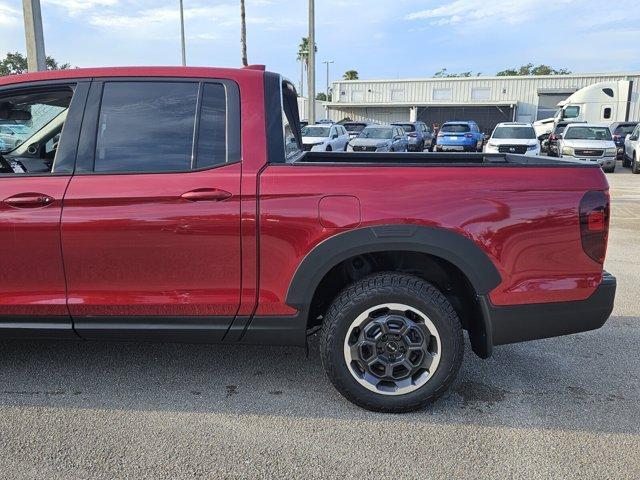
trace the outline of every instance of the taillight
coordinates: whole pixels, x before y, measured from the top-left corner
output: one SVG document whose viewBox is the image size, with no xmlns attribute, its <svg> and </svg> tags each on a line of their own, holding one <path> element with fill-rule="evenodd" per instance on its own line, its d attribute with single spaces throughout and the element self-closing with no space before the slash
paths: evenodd
<svg viewBox="0 0 640 480">
<path fill-rule="evenodd" d="M 465 137 L 468 138 L 472 138 L 473 136 L 473 134 L 469 133 L 465 134 Z"/>
<path fill-rule="evenodd" d="M 596 191 L 589 191 L 583 197 L 580 203 L 579 211 L 580 217 L 580 229 L 582 246 L 585 253 L 596 262 L 603 264 L 605 259 L 608 238 L 610 209 L 610 198 L 608 192 Z"/>
</svg>

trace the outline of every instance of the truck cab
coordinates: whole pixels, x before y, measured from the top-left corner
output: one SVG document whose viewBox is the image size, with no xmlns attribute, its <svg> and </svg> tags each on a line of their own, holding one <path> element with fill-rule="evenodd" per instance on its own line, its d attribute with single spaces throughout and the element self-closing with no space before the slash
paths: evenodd
<svg viewBox="0 0 640 480">
<path fill-rule="evenodd" d="M 579 90 L 558 104 L 558 109 L 554 117 L 535 121 L 534 126 L 538 137 L 551 133 L 559 122 L 612 123 L 618 121 L 628 121 L 634 86 L 634 81 L 619 81 L 600 82 L 586 87 Z"/>
</svg>

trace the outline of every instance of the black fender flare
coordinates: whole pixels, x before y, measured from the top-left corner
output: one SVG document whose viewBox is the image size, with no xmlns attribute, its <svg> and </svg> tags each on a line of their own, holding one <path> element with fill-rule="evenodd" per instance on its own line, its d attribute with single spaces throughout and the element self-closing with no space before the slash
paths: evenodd
<svg viewBox="0 0 640 480">
<path fill-rule="evenodd" d="M 466 276 L 477 295 L 486 295 L 501 283 L 501 278 L 497 269 L 484 251 L 472 240 L 460 234 L 444 228 L 427 226 L 399 224 L 401 225 L 384 225 L 355 229 L 330 237 L 319 244 L 306 255 L 298 267 L 290 283 L 286 299 L 288 305 L 299 310 L 307 310 L 311 302 L 316 289 L 323 278 L 332 268 L 348 258 L 368 253 L 391 251 L 421 252 L 435 256 L 452 263 Z"/>
</svg>

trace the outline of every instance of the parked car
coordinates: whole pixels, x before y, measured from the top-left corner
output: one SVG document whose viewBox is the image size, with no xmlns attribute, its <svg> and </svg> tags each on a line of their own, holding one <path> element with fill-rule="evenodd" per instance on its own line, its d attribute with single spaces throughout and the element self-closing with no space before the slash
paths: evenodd
<svg viewBox="0 0 640 480">
<path fill-rule="evenodd" d="M 618 154 L 617 158 L 623 158 L 623 167 L 629 167 L 630 163 L 626 162 L 624 157 L 625 147 L 625 142 L 626 136 L 632 133 L 639 122 L 616 122 L 611 124 L 610 129 L 612 136 L 613 140 L 618 148 Z"/>
<path fill-rule="evenodd" d="M 406 152 L 408 147 L 408 139 L 406 134 L 402 127 L 385 125 L 370 125 L 363 129 L 357 137 L 349 142 L 348 151 L 361 152 Z"/>
<path fill-rule="evenodd" d="M 587 123 L 585 122 L 558 122 L 554 129 L 548 138 L 548 152 L 547 152 L 549 156 L 558 157 L 560 156 L 559 149 L 558 150 L 559 140 L 567 125 L 571 123 Z"/>
<path fill-rule="evenodd" d="M 533 155 L 540 155 L 540 145 L 531 123 L 508 122 L 498 123 L 484 149 L 484 153 L 503 153 Z"/>
<path fill-rule="evenodd" d="M 349 140 L 349 135 L 345 128 L 341 125 L 325 124 L 318 124 L 314 125 L 309 125 L 301 129 L 303 146 L 304 150 L 309 151 L 346 151 Z"/>
<path fill-rule="evenodd" d="M 436 151 L 466 151 L 477 152 L 482 151 L 484 140 L 484 135 L 480 130 L 475 121 L 454 121 L 444 123 L 441 128 L 437 136 L 436 147 Z"/>
<path fill-rule="evenodd" d="M 560 153 L 560 157 L 564 160 L 578 161 L 584 163 L 596 163 L 600 165 L 605 172 L 611 173 L 615 171 L 617 151 L 617 148 L 612 138 L 611 133 L 607 125 L 577 123 L 567 125 L 560 137 L 558 143 L 558 149 Z"/>
<path fill-rule="evenodd" d="M 361 133 L 363 129 L 371 124 L 367 122 L 363 122 L 350 121 L 342 123 L 349 134 L 350 138 L 355 138 Z"/>
<path fill-rule="evenodd" d="M 431 129 L 432 128 L 428 126 L 423 122 L 408 122 L 406 123 L 392 123 L 392 125 L 402 127 L 406 133 L 408 138 L 408 151 L 414 151 L 421 152 L 427 149 L 432 150 L 435 145 L 436 138 Z"/>
<path fill-rule="evenodd" d="M 626 167 L 631 167 L 633 173 L 635 174 L 640 173 L 640 124 L 638 124 L 630 134 L 627 134 L 625 138 L 623 166 Z"/>
<path fill-rule="evenodd" d="M 21 144 L 28 134 L 29 130 L 25 125 L 19 124 L 0 124 L 0 140 L 3 140 L 7 148 L 14 148 Z"/>
<path fill-rule="evenodd" d="M 616 287 L 615 278 L 603 271 L 609 228 L 609 184 L 596 162 L 583 165 L 548 158 L 498 154 L 487 159 L 477 155 L 431 154 L 344 154 L 302 151 L 295 88 L 279 75 L 258 69 L 130 67 L 55 71 L 0 77 L 0 99 L 13 107 L 0 109 L 2 117 L 53 114 L 52 120 L 0 160 L 0 208 L 2 215 L 0 242 L 5 252 L 0 271 L 0 338 L 26 338 L 306 345 L 309 333 L 318 332 L 320 359 L 331 382 L 346 398 L 367 409 L 400 413 L 424 407 L 442 395 L 455 379 L 464 357 L 466 329 L 474 353 L 487 359 L 497 345 L 598 329 L 612 312 Z M 55 152 L 47 145 L 60 134 Z M 44 164 L 50 169 L 32 176 Z"/>
</svg>

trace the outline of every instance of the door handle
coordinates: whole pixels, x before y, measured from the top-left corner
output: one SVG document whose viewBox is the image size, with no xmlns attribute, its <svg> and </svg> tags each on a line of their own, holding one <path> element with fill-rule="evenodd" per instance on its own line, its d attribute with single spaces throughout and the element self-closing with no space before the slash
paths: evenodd
<svg viewBox="0 0 640 480">
<path fill-rule="evenodd" d="M 15 195 L 5 199 L 4 203 L 16 208 L 37 208 L 47 206 L 54 202 L 54 198 L 45 194 L 29 192 L 31 193 L 23 193 Z"/>
<path fill-rule="evenodd" d="M 231 197 L 233 195 L 231 193 L 223 190 L 218 189 L 206 188 L 201 188 L 203 189 L 198 189 L 187 192 L 181 195 L 183 199 L 194 202 L 201 201 L 223 201 Z"/>
</svg>

